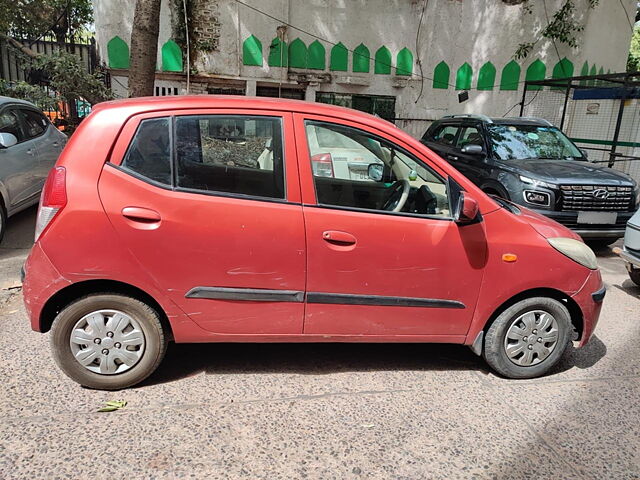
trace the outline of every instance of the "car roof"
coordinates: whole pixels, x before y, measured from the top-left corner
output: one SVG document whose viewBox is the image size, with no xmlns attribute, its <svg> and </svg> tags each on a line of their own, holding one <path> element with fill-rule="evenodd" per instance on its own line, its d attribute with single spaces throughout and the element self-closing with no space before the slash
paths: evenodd
<svg viewBox="0 0 640 480">
<path fill-rule="evenodd" d="M 115 100 L 101 103 L 94 106 L 92 111 L 100 111 L 106 109 L 123 108 L 135 114 L 160 110 L 171 110 L 200 108 L 237 108 L 280 111 L 324 115 L 336 117 L 356 119 L 361 122 L 372 124 L 383 124 L 387 127 L 391 125 L 395 127 L 392 123 L 379 117 L 363 112 L 348 108 L 316 102 L 268 97 L 258 97 L 231 95 L 214 95 L 190 95 L 147 97 L 141 97 Z"/>
<path fill-rule="evenodd" d="M 0 106 L 2 106 L 8 104 L 20 104 L 28 106 L 35 108 L 37 108 L 33 103 L 20 99 L 4 96 L 0 96 Z"/>
<path fill-rule="evenodd" d="M 473 120 L 488 124 L 507 125 L 512 125 L 547 126 L 554 126 L 547 120 L 542 118 L 530 117 L 488 117 L 483 115 L 465 114 L 459 115 L 450 115 L 443 117 L 436 122 L 438 123 L 442 122 L 451 123 L 462 123 Z"/>
</svg>

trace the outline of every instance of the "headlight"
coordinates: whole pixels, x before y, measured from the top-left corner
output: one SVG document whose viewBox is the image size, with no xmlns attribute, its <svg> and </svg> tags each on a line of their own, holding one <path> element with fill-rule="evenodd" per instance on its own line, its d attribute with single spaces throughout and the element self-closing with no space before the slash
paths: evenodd
<svg viewBox="0 0 640 480">
<path fill-rule="evenodd" d="M 519 179 L 524 183 L 532 185 L 535 187 L 543 187 L 552 189 L 556 189 L 559 187 L 556 185 L 552 184 L 542 181 L 534 179 L 521 175 L 519 175 Z"/>
<path fill-rule="evenodd" d="M 576 262 L 594 271 L 598 267 L 596 257 L 593 251 L 587 245 L 580 241 L 570 238 L 559 237 L 547 239 L 550 245 L 564 255 Z"/>
<path fill-rule="evenodd" d="M 634 190 L 635 200 L 635 208 L 640 207 L 640 187 L 638 186 L 636 186 Z"/>
</svg>

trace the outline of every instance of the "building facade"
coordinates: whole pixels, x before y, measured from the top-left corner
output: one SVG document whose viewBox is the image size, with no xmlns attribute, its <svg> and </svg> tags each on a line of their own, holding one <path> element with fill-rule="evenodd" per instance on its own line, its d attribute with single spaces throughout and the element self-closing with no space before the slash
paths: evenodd
<svg viewBox="0 0 640 480">
<path fill-rule="evenodd" d="M 517 115 L 524 80 L 531 80 L 624 71 L 632 29 L 636 0 L 600 0 L 596 8 L 588 8 L 589 0 L 575 0 L 575 19 L 581 27 L 576 48 L 539 39 L 539 33 L 566 0 L 162 0 L 155 95 L 195 93 L 278 96 L 339 104 L 378 114 L 418 137 L 435 118 L 454 113 L 480 113 L 493 116 Z M 117 96 L 126 96 L 130 38 L 136 0 L 94 0 L 96 37 L 100 59 L 111 69 L 112 86 Z M 525 60 L 513 59 L 519 43 L 536 42 Z M 460 103 L 459 92 L 468 91 L 468 100 Z"/>
</svg>

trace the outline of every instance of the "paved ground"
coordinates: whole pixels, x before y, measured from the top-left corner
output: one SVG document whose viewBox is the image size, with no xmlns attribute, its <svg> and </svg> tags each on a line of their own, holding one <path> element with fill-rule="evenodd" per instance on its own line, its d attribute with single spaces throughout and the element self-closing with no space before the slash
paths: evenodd
<svg viewBox="0 0 640 480">
<path fill-rule="evenodd" d="M 280 478 L 568 478 L 619 479 L 640 477 L 640 289 L 630 283 L 619 260 L 606 250 L 599 258 L 609 290 L 596 338 L 584 349 L 569 352 L 553 375 L 533 381 L 507 381 L 490 374 L 481 360 L 464 347 L 413 345 L 173 345 L 158 372 L 141 387 L 112 394 L 82 389 L 62 375 L 49 355 L 48 337 L 29 331 L 20 295 L 13 295 L 0 310 L 0 478 Z M 34 221 L 33 211 L 11 221 L 11 229 L 0 248 L 0 274 L 10 287 L 29 242 Z M 130 402 L 126 409 L 113 413 L 95 413 L 104 401 L 121 398 Z"/>
</svg>

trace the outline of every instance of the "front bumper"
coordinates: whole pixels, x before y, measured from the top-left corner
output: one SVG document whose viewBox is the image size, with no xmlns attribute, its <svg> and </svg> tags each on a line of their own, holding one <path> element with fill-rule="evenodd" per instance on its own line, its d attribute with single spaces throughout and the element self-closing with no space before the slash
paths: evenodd
<svg viewBox="0 0 640 480">
<path fill-rule="evenodd" d="M 569 228 L 579 235 L 584 238 L 603 238 L 614 239 L 624 237 L 627 221 L 633 216 L 634 212 L 617 212 L 617 220 L 615 224 L 606 224 L 602 225 L 596 224 L 580 224 L 577 222 L 578 216 L 578 211 L 555 211 L 539 209 L 533 209 L 535 212 L 545 216 Z"/>
<path fill-rule="evenodd" d="M 598 322 L 606 290 L 601 277 L 599 269 L 591 272 L 585 283 L 579 291 L 571 297 L 578 305 L 582 313 L 583 326 L 581 335 L 578 346 L 581 347 L 585 345 L 589 342 Z"/>
<path fill-rule="evenodd" d="M 631 270 L 635 268 L 640 268 L 640 258 L 628 250 L 623 246 L 623 250 L 613 250 L 624 260 L 628 270 Z"/>
</svg>

